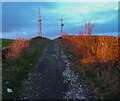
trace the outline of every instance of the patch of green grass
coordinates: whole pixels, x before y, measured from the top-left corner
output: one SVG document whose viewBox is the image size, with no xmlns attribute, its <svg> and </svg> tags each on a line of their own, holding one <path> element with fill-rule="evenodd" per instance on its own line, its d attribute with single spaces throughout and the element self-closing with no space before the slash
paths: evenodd
<svg viewBox="0 0 120 101">
<path fill-rule="evenodd" d="M 46 40 L 45 38 L 44 42 L 41 43 L 43 44 L 39 44 L 35 46 L 37 47 L 32 47 L 35 45 L 32 45 L 24 51 L 26 51 L 25 53 L 30 55 L 21 56 L 17 59 L 14 61 L 9 63 L 5 62 L 2 64 L 3 74 L 3 99 L 11 99 L 15 97 L 16 98 L 20 98 L 21 96 L 18 91 L 19 91 L 19 87 L 21 86 L 21 81 L 28 77 L 28 73 L 33 70 L 35 66 L 38 62 L 39 58 L 42 54 L 46 46 L 49 44 L 50 40 Z M 7 92 L 7 88 L 11 88 L 13 91 L 13 93 L 9 93 Z M 38 41 L 43 41 L 42 38 Z M 4 83 L 7 82 L 8 82 L 8 84 Z M 32 64 L 31 66 L 29 65 Z"/>
<path fill-rule="evenodd" d="M 0 39 L 0 42 L 2 42 L 2 47 L 5 47 L 10 45 L 10 43 L 11 45 L 14 40 L 10 39 Z"/>
</svg>

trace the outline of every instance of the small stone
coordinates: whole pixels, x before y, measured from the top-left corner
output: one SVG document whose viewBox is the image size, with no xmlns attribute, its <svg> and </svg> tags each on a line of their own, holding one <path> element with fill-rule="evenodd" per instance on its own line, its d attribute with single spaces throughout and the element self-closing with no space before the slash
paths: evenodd
<svg viewBox="0 0 120 101">
<path fill-rule="evenodd" d="M 11 90 L 13 89 L 8 88 L 7 87 L 7 92 L 10 93 L 14 92 Z"/>
<path fill-rule="evenodd" d="M 10 83 L 6 81 L 5 83 L 7 84 Z"/>
<path fill-rule="evenodd" d="M 11 70 L 7 69 L 7 73 L 8 72 Z"/>
<path fill-rule="evenodd" d="M 28 64 L 31 66 L 32 66 L 32 63 Z"/>
</svg>

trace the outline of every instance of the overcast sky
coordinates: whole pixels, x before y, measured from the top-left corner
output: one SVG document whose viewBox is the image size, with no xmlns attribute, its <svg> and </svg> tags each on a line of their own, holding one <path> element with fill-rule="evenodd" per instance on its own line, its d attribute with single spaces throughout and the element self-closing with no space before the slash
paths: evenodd
<svg viewBox="0 0 120 101">
<path fill-rule="evenodd" d="M 38 17 L 38 8 L 42 9 L 41 10 L 42 28 L 42 33 L 44 37 L 47 37 L 52 39 L 57 37 L 60 36 L 60 20 L 58 19 L 62 18 L 64 24 L 63 31 L 68 33 L 71 34 L 78 35 L 78 34 L 80 30 L 80 26 L 84 24 L 85 21 L 89 21 L 97 23 L 93 34 L 98 35 L 106 35 L 117 36 L 118 34 L 118 3 L 116 2 L 90 2 L 3 2 L 2 5 L 2 37 L 5 38 L 12 38 L 10 39 L 16 38 L 16 35 L 20 37 L 24 37 L 29 38 L 36 36 L 38 31 L 38 25 L 37 21 Z"/>
</svg>

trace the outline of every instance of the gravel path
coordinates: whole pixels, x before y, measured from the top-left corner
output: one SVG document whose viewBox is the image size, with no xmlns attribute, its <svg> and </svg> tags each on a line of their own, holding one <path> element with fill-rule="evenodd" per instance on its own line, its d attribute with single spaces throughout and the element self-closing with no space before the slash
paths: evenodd
<svg viewBox="0 0 120 101">
<path fill-rule="evenodd" d="M 77 74 L 70 68 L 71 66 L 71 64 L 64 53 L 63 52 L 54 41 L 48 45 L 43 53 L 43 54 L 39 59 L 38 64 L 37 64 L 32 72 L 28 74 L 29 76 L 26 80 L 22 81 L 23 89 L 21 89 L 22 95 L 24 99 L 82 99 L 86 100 L 91 98 L 89 95 L 88 97 L 89 91 L 86 85 L 84 84 L 83 83 L 78 74 Z"/>
</svg>

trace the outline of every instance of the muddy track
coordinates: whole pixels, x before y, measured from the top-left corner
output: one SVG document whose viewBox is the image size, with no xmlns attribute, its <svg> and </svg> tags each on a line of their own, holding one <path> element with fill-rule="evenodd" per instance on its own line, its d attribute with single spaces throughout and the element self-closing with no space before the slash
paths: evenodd
<svg viewBox="0 0 120 101">
<path fill-rule="evenodd" d="M 90 99 L 90 96 L 88 96 L 89 92 L 88 88 L 83 83 L 80 79 L 78 75 L 79 74 L 74 73 L 70 67 L 71 67 L 71 64 L 63 52 L 58 46 L 55 41 L 51 41 L 44 51 L 42 56 L 40 56 L 38 63 L 33 70 L 34 71 L 28 74 L 29 76 L 26 80 L 22 81 L 23 88 L 21 89 L 22 95 L 24 99 L 86 99 L 84 100 Z"/>
</svg>

